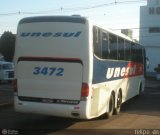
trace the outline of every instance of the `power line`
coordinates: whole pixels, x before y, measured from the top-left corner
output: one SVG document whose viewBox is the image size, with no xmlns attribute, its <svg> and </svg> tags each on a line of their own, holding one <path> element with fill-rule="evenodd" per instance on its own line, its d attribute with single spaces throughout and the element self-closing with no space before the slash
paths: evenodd
<svg viewBox="0 0 160 135">
<path fill-rule="evenodd" d="M 6 13 L 1 13 L 0 16 L 10 16 L 20 14 L 20 11 L 18 12 Z"/>
<path fill-rule="evenodd" d="M 28 14 L 47 14 L 52 12 L 57 13 L 62 12 L 60 13 L 65 12 L 65 13 L 67 12 L 80 11 L 93 9 L 109 6 L 116 5 L 125 4 L 138 3 L 142 2 L 146 2 L 146 0 L 140 0 L 124 1 L 118 2 L 115 0 L 115 2 L 100 4 L 91 6 L 83 7 L 67 8 L 59 7 L 61 8 L 56 9 L 41 11 L 35 11 L 33 12 L 29 11 L 23 12 L 25 11 L 20 11 L 8 13 L 0 13 L 0 16 L 11 16 L 15 15 Z"/>
<path fill-rule="evenodd" d="M 99 8 L 107 6 L 115 5 L 124 4 L 137 3 L 147 1 L 145 0 L 136 0 L 132 1 L 127 1 L 117 2 L 117 1 L 109 3 L 101 4 L 87 7 L 73 8 L 65 8 L 63 9 L 70 10 L 86 10 L 90 9 Z"/>
</svg>

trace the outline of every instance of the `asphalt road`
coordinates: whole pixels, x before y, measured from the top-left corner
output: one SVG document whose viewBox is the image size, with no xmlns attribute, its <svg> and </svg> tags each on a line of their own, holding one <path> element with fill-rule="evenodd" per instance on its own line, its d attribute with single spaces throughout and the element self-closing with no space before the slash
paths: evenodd
<svg viewBox="0 0 160 135">
<path fill-rule="evenodd" d="M 32 114 L 24 114 L 15 112 L 12 104 L 5 106 L 0 106 L 0 135 L 7 130 L 8 134 L 26 134 L 30 135 L 31 134 L 38 135 L 42 134 L 49 135 L 61 135 L 65 134 L 69 135 L 76 134 L 76 135 L 83 134 L 95 135 L 99 134 L 103 135 L 108 134 L 117 135 L 121 134 L 146 135 L 160 135 L 160 89 L 159 85 L 154 85 L 154 87 L 149 87 L 145 88 L 145 91 L 141 97 L 136 97 L 130 100 L 123 104 L 121 112 L 119 115 L 115 115 L 109 119 L 102 119 L 84 120 L 70 119 L 66 118 L 62 118 L 47 116 Z M 11 92 L 11 88 L 6 85 L 0 88 L 1 89 L 5 89 Z"/>
</svg>

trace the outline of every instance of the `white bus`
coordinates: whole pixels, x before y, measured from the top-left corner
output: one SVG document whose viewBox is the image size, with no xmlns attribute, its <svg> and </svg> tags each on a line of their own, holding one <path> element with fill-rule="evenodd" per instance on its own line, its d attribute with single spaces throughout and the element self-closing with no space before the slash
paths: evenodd
<svg viewBox="0 0 160 135">
<path fill-rule="evenodd" d="M 57 116 L 84 119 L 89 119 L 101 116 L 103 113 L 106 118 L 113 116 L 111 114 L 118 114 L 122 103 L 139 94 L 144 90 L 144 58 L 145 52 L 142 46 L 139 45 L 124 35 L 118 35 L 108 30 L 98 26 L 88 19 L 84 17 L 76 16 L 47 16 L 43 17 L 35 17 L 25 18 L 20 21 L 18 25 L 15 54 L 14 61 L 15 59 L 15 78 L 14 83 L 15 97 L 14 95 L 15 110 L 19 112 L 34 113 Z"/>
</svg>

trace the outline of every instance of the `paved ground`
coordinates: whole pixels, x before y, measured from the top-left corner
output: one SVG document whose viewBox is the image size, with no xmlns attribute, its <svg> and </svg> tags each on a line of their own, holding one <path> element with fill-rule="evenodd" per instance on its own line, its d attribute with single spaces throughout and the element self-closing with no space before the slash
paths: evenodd
<svg viewBox="0 0 160 135">
<path fill-rule="evenodd" d="M 11 83 L 0 83 L 0 107 L 13 104 L 13 93 L 14 95 L 12 85 Z"/>
<path fill-rule="evenodd" d="M 19 130 L 23 128 L 26 134 L 43 135 L 72 135 L 72 134 L 79 135 L 83 134 L 92 135 L 98 135 L 96 134 L 105 135 L 107 134 L 112 135 L 160 135 L 160 82 L 153 80 L 147 80 L 145 89 L 144 94 L 140 97 L 136 97 L 130 100 L 123 104 L 122 109 L 120 114 L 112 117 L 113 118 L 107 119 L 80 120 L 74 119 L 62 118 L 47 116 L 32 114 L 28 114 L 18 113 L 14 111 L 13 104 L 13 93 L 12 86 L 7 84 L 0 85 L 0 134 L 3 129 L 7 129 L 12 132 L 13 128 L 18 133 L 23 135 L 23 130 Z M 26 131 L 30 131 L 27 134 Z"/>
</svg>

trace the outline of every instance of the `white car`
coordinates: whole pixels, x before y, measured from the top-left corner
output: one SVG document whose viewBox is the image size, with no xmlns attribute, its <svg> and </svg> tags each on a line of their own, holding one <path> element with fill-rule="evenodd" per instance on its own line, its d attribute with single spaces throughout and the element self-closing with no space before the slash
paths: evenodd
<svg viewBox="0 0 160 135">
<path fill-rule="evenodd" d="M 11 62 L 0 61 L 0 81 L 12 81 L 14 78 L 14 64 Z"/>
</svg>

